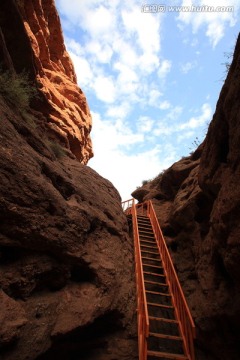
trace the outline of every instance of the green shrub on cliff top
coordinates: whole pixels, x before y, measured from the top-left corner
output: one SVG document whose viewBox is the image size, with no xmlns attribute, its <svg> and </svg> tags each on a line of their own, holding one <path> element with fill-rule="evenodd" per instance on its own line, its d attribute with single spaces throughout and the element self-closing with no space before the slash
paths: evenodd
<svg viewBox="0 0 240 360">
<path fill-rule="evenodd" d="M 3 71 L 0 67 L 0 93 L 3 97 L 21 110 L 29 106 L 31 98 L 37 97 L 37 90 L 30 82 L 27 74 L 24 70 L 21 74 L 16 74 L 9 71 Z"/>
</svg>

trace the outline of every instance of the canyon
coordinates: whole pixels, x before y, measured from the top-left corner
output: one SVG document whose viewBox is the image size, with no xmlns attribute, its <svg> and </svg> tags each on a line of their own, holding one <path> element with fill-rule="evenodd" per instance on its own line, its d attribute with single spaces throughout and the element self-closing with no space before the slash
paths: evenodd
<svg viewBox="0 0 240 360">
<path fill-rule="evenodd" d="M 7 87 L 0 89 L 0 302 L 0 359 L 5 360 L 48 359 L 133 360 L 138 358 L 133 241 L 127 219 L 122 210 L 120 195 L 111 183 L 86 165 L 93 154 L 90 134 L 92 126 L 91 114 L 84 94 L 78 85 L 73 65 L 65 47 L 59 17 L 53 0 L 2 0 L 0 4 L 0 79 L 9 78 L 9 86 L 21 82 L 25 73 L 29 79 L 14 100 Z M 240 38 L 238 38 L 232 62 L 204 141 L 193 153 L 177 162 L 154 179 L 132 193 L 138 201 L 152 200 L 197 329 L 196 356 L 198 360 L 238 360 L 240 356 L 239 342 L 240 334 L 239 262 L 240 254 L 239 240 L 240 194 L 239 180 L 240 170 L 240 101 Z M 18 99 L 32 88 L 37 89 L 29 97 L 29 106 L 23 107 Z"/>
</svg>

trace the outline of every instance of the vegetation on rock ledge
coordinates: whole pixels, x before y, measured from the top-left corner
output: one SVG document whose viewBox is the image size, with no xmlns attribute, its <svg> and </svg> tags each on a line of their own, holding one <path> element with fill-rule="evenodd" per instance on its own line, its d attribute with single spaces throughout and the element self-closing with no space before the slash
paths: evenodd
<svg viewBox="0 0 240 360">
<path fill-rule="evenodd" d="M 38 96 L 37 89 L 33 86 L 29 80 L 28 73 L 24 71 L 18 74 L 12 72 L 8 70 L 4 71 L 0 67 L 0 92 L 5 99 L 9 101 L 13 105 L 19 108 L 19 110 L 23 110 L 29 107 L 30 101 Z"/>
</svg>

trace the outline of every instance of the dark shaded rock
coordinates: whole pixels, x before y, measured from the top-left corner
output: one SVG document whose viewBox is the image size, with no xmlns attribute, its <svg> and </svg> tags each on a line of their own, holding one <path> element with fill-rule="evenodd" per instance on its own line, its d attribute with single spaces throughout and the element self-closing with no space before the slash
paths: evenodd
<svg viewBox="0 0 240 360">
<path fill-rule="evenodd" d="M 41 132 L 41 128 L 33 128 L 24 122 L 17 110 L 11 110 L 1 97 L 0 102 L 0 115 L 1 119 L 0 136 L 1 140 L 0 151 L 0 282 L 4 299 L 8 299 L 13 320 L 10 326 L 4 310 L 5 300 L 0 299 L 4 323 L 2 339 L 3 344 L 14 342 L 14 346 L 3 348 L 0 359 L 34 359 L 41 355 L 43 359 L 50 353 L 53 359 L 58 352 L 56 344 L 64 344 L 63 354 L 68 352 L 70 358 L 86 352 L 86 359 L 135 359 L 137 352 L 136 331 L 134 266 L 132 241 L 128 234 L 128 226 L 126 218 L 122 211 L 120 195 L 108 180 L 103 178 L 90 168 L 67 156 L 57 159 Z M 76 343 L 77 334 L 83 338 L 88 337 L 87 341 L 83 340 Z M 102 333 L 97 333 L 98 328 L 105 329 Z M 29 130 L 18 132 L 22 127 Z M 91 335 L 90 328 L 96 329 Z M 33 143 L 42 145 L 37 147 Z"/>
<path fill-rule="evenodd" d="M 27 323 L 26 315 L 23 308 L 20 304 L 10 297 L 5 294 L 1 289 L 0 292 L 0 302 L 1 306 L 0 319 L 1 326 L 0 331 L 0 349 L 9 346 L 14 342 L 20 337 L 20 331 L 23 326 Z"/>
</svg>

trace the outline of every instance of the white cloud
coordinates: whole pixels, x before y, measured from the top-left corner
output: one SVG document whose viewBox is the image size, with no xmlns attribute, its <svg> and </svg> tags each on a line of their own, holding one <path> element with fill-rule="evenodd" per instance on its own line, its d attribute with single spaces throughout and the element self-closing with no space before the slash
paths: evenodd
<svg viewBox="0 0 240 360">
<path fill-rule="evenodd" d="M 183 112 L 183 108 L 180 106 L 176 106 L 172 108 L 171 108 L 167 115 L 167 117 L 168 119 L 176 121 L 182 113 Z"/>
<path fill-rule="evenodd" d="M 159 98 L 163 95 L 160 91 L 156 89 L 153 89 L 149 91 L 149 99 L 148 104 L 152 106 L 158 106 L 159 100 Z"/>
<path fill-rule="evenodd" d="M 92 140 L 95 156 L 88 164 L 111 181 L 118 189 L 124 199 L 129 198 L 132 190 L 144 180 L 156 176 L 162 169 L 171 165 L 176 159 L 176 148 L 180 154 L 183 147 L 203 126 L 211 117 L 211 107 L 201 84 L 193 103 L 189 92 L 191 76 L 182 76 L 197 65 L 193 60 L 183 63 L 185 59 L 192 59 L 193 54 L 198 54 L 197 62 L 200 63 L 205 51 L 209 51 L 210 46 L 202 43 L 199 31 L 204 30 L 213 47 L 219 41 L 227 26 L 231 26 L 235 20 L 232 14 L 218 14 L 180 13 L 177 21 L 184 29 L 187 25 L 196 35 L 187 37 L 186 56 L 182 54 L 183 49 L 181 41 L 173 49 L 167 37 L 163 43 L 161 29 L 164 24 L 162 20 L 166 21 L 166 15 L 142 13 L 139 0 L 56 0 L 65 16 L 69 32 L 74 39 L 68 38 L 67 45 L 74 63 L 79 83 L 89 98 L 93 120 Z M 165 28 L 165 32 L 172 30 L 171 36 L 177 41 L 179 33 L 177 29 L 171 29 L 167 26 L 175 26 L 172 20 Z M 177 4 L 187 2 L 182 0 L 173 0 Z M 180 88 L 185 94 L 179 94 Z M 194 107 L 194 111 L 187 110 Z M 160 49 L 164 45 L 165 49 Z M 176 106 L 171 104 L 181 104 Z"/>
<path fill-rule="evenodd" d="M 114 6 L 110 7 L 108 3 L 103 1 L 93 0 L 84 1 L 74 0 L 69 1 L 63 0 L 58 0 L 58 5 L 60 9 L 64 12 L 74 25 L 79 25 L 86 31 L 90 33 L 93 38 L 102 38 L 109 35 L 109 31 L 114 30 L 115 26 L 115 15 Z"/>
<path fill-rule="evenodd" d="M 166 110 L 170 108 L 171 107 L 171 103 L 170 105 L 169 101 L 165 100 L 161 102 L 160 101 L 159 107 L 158 105 L 159 109 L 164 110 Z"/>
<path fill-rule="evenodd" d="M 143 53 L 157 53 L 160 49 L 160 35 L 159 37 L 160 20 L 159 16 L 155 16 L 155 14 L 149 14 L 147 15 L 141 12 L 139 4 L 135 5 L 137 6 L 133 6 L 131 10 L 130 9 L 122 10 L 122 17 L 123 23 L 125 27 L 125 30 L 137 36 L 137 40 L 138 46 L 142 49 Z"/>
<path fill-rule="evenodd" d="M 140 132 L 146 133 L 151 131 L 153 127 L 154 123 L 154 121 L 150 118 L 146 116 L 141 116 L 138 120 L 137 125 L 139 133 Z"/>
<path fill-rule="evenodd" d="M 104 6 L 100 5 L 100 6 L 93 8 L 91 8 L 91 12 L 87 12 L 87 16 L 81 19 L 83 21 L 82 22 L 81 26 L 87 30 L 88 30 L 90 34 L 94 37 L 100 38 L 106 34 L 108 35 L 115 27 L 115 13 L 110 10 L 112 9 L 108 9 Z"/>
<path fill-rule="evenodd" d="M 172 134 L 175 130 L 176 129 L 172 126 L 168 124 L 167 124 L 161 119 L 158 123 L 156 127 L 155 127 L 153 131 L 153 135 L 157 137 L 160 136 L 168 136 Z"/>
<path fill-rule="evenodd" d="M 66 38 L 67 47 L 70 52 L 76 54 L 74 55 L 83 56 L 85 55 L 85 50 L 80 43 L 79 43 L 75 40 L 70 38 Z"/>
<path fill-rule="evenodd" d="M 114 65 L 114 69 L 118 71 L 119 73 L 116 81 L 117 81 L 118 92 L 120 92 L 120 94 L 127 94 L 135 92 L 138 88 L 139 84 L 139 79 L 135 71 L 133 70 L 129 67 L 119 62 Z"/>
<path fill-rule="evenodd" d="M 130 151 L 133 145 L 144 142 L 144 137 L 141 132 L 133 133 L 125 122 L 121 121 L 110 121 L 102 120 L 100 114 L 92 112 L 93 122 L 93 129 L 92 136 L 94 147 L 95 157 L 89 161 L 89 166 L 92 167 L 103 176 L 110 180 L 119 191 L 123 200 L 127 199 L 131 197 L 130 193 L 139 185 L 141 185 L 142 180 L 146 179 L 146 173 L 149 178 L 155 176 L 164 168 L 170 165 L 173 160 L 175 153 L 173 148 L 168 148 L 168 158 L 163 157 L 164 152 L 162 148 L 158 145 L 153 146 L 153 148 L 137 153 Z M 150 119 L 145 119 L 148 123 L 149 129 L 151 126 Z M 144 117 L 139 121 L 144 123 Z M 146 128 L 141 130 L 147 130 Z"/>
<path fill-rule="evenodd" d="M 78 81 L 81 87 L 89 86 L 94 77 L 92 70 L 90 67 L 89 62 L 83 57 L 85 56 L 79 56 L 74 53 L 70 51 L 69 52 L 69 53 L 73 62 Z"/>
<path fill-rule="evenodd" d="M 115 102 L 114 106 L 118 106 L 127 95 L 132 104 L 138 103 L 147 95 L 153 86 L 147 81 L 147 77 L 157 71 L 160 77 L 164 78 L 171 68 L 171 62 L 168 60 L 163 60 L 159 66 L 161 43 L 160 30 L 162 14 L 145 14 L 141 12 L 141 7 L 137 0 L 127 1 L 116 1 L 91 0 L 87 1 L 73 0 L 67 4 L 65 0 L 57 0 L 58 5 L 70 22 L 71 20 L 75 27 L 79 26 L 83 32 L 83 36 L 79 41 L 81 45 L 75 40 L 67 38 L 67 46 L 70 51 L 76 70 L 80 86 L 94 92 L 96 97 L 106 104 L 112 104 Z M 149 104 L 153 103 L 153 98 Z"/>
<path fill-rule="evenodd" d="M 171 61 L 167 60 L 163 60 L 160 65 L 159 69 L 158 70 L 158 76 L 161 78 L 167 77 L 165 76 L 170 72 L 172 64 Z"/>
<path fill-rule="evenodd" d="M 97 41 L 93 40 L 86 44 L 85 49 L 88 53 L 90 53 L 94 58 L 95 56 L 95 61 L 97 60 L 101 63 L 109 63 L 111 60 L 113 53 L 112 47 L 107 44 L 103 44 L 99 41 Z"/>
<path fill-rule="evenodd" d="M 209 40 L 213 48 L 217 45 L 224 35 L 226 27 L 232 27 L 236 24 L 237 20 L 237 14 L 239 10 L 240 6 L 239 0 L 218 0 L 217 2 L 214 0 L 208 0 L 207 4 L 208 8 L 212 7 L 215 11 L 183 11 L 179 12 L 178 20 L 181 30 L 182 25 L 186 25 L 191 26 L 194 34 L 196 34 L 200 28 L 204 27 L 206 29 L 205 33 Z M 194 0 L 182 0 L 181 6 L 185 6 L 202 7 L 203 10 L 206 4 L 204 0 L 192 1 Z M 224 7 L 234 6 L 234 11 L 217 11 L 217 7 L 223 8 Z"/>
<path fill-rule="evenodd" d="M 177 133 L 177 141 L 179 142 L 194 135 L 194 131 L 210 121 L 212 116 L 212 111 L 211 107 L 208 103 L 204 103 L 201 108 L 201 112 L 199 116 L 192 117 L 186 122 L 179 124 L 178 119 L 181 114 L 183 110 L 181 106 L 177 106 L 173 108 L 166 114 L 165 118 L 168 121 L 161 119 L 157 124 L 153 130 L 152 134 L 155 136 L 169 136 L 173 134 Z"/>
<path fill-rule="evenodd" d="M 183 64 L 181 64 L 181 67 L 180 67 L 183 74 L 186 74 L 197 66 L 197 62 L 195 61 L 191 62 L 187 62 Z"/>
<path fill-rule="evenodd" d="M 97 76 L 94 80 L 93 85 L 92 85 L 95 91 L 97 98 L 102 101 L 106 103 L 112 103 L 115 101 L 116 97 L 116 89 L 114 83 L 114 81 L 111 76 L 105 76 L 99 75 L 101 76 Z"/>
<path fill-rule="evenodd" d="M 171 159 L 168 163 L 164 158 L 162 162 L 159 157 L 160 151 L 159 146 L 155 146 L 151 150 L 136 154 L 126 154 L 118 150 L 107 152 L 97 153 L 95 157 L 89 162 L 89 166 L 98 171 L 101 175 L 110 180 L 120 193 L 123 201 L 131 198 L 131 192 L 141 185 L 143 180 L 154 177 L 162 170 L 171 164 Z M 102 162 L 102 158 L 99 156 L 104 156 L 104 163 Z"/>
<path fill-rule="evenodd" d="M 121 119 L 111 120 L 103 120 L 100 114 L 92 111 L 93 125 L 92 137 L 93 139 L 94 149 L 96 152 L 96 147 L 99 154 L 103 151 L 111 151 L 120 147 L 125 148 L 129 148 L 136 144 L 143 142 L 144 140 L 143 134 L 139 133 L 135 133 L 129 128 L 128 124 Z"/>
<path fill-rule="evenodd" d="M 128 40 L 130 39 L 124 39 L 119 33 L 115 34 L 115 38 L 112 45 L 113 49 L 118 57 L 118 61 L 132 68 L 135 68 L 138 64 L 138 55 L 137 50 L 133 45 L 132 47 L 131 41 Z"/>
<path fill-rule="evenodd" d="M 205 124 L 211 120 L 212 112 L 211 106 L 207 103 L 206 103 L 202 105 L 201 110 L 202 113 L 199 116 L 190 118 L 189 121 L 186 122 L 180 125 L 179 126 L 179 130 L 192 129 L 194 129 L 199 127 Z"/>
<path fill-rule="evenodd" d="M 109 107 L 108 108 L 106 114 L 107 117 L 110 118 L 119 118 L 123 119 L 127 117 L 127 116 L 131 110 L 131 107 L 129 103 L 130 102 L 123 102 L 118 105 Z"/>
<path fill-rule="evenodd" d="M 186 131 L 183 133 L 178 135 L 177 138 L 177 142 L 179 143 L 190 138 L 193 138 L 195 133 L 193 132 L 195 131 Z"/>
<path fill-rule="evenodd" d="M 150 52 L 146 52 L 142 54 L 139 59 L 139 65 L 141 69 L 142 72 L 149 74 L 153 72 L 154 70 L 158 68 L 159 64 L 159 60 L 157 54 Z"/>
</svg>

